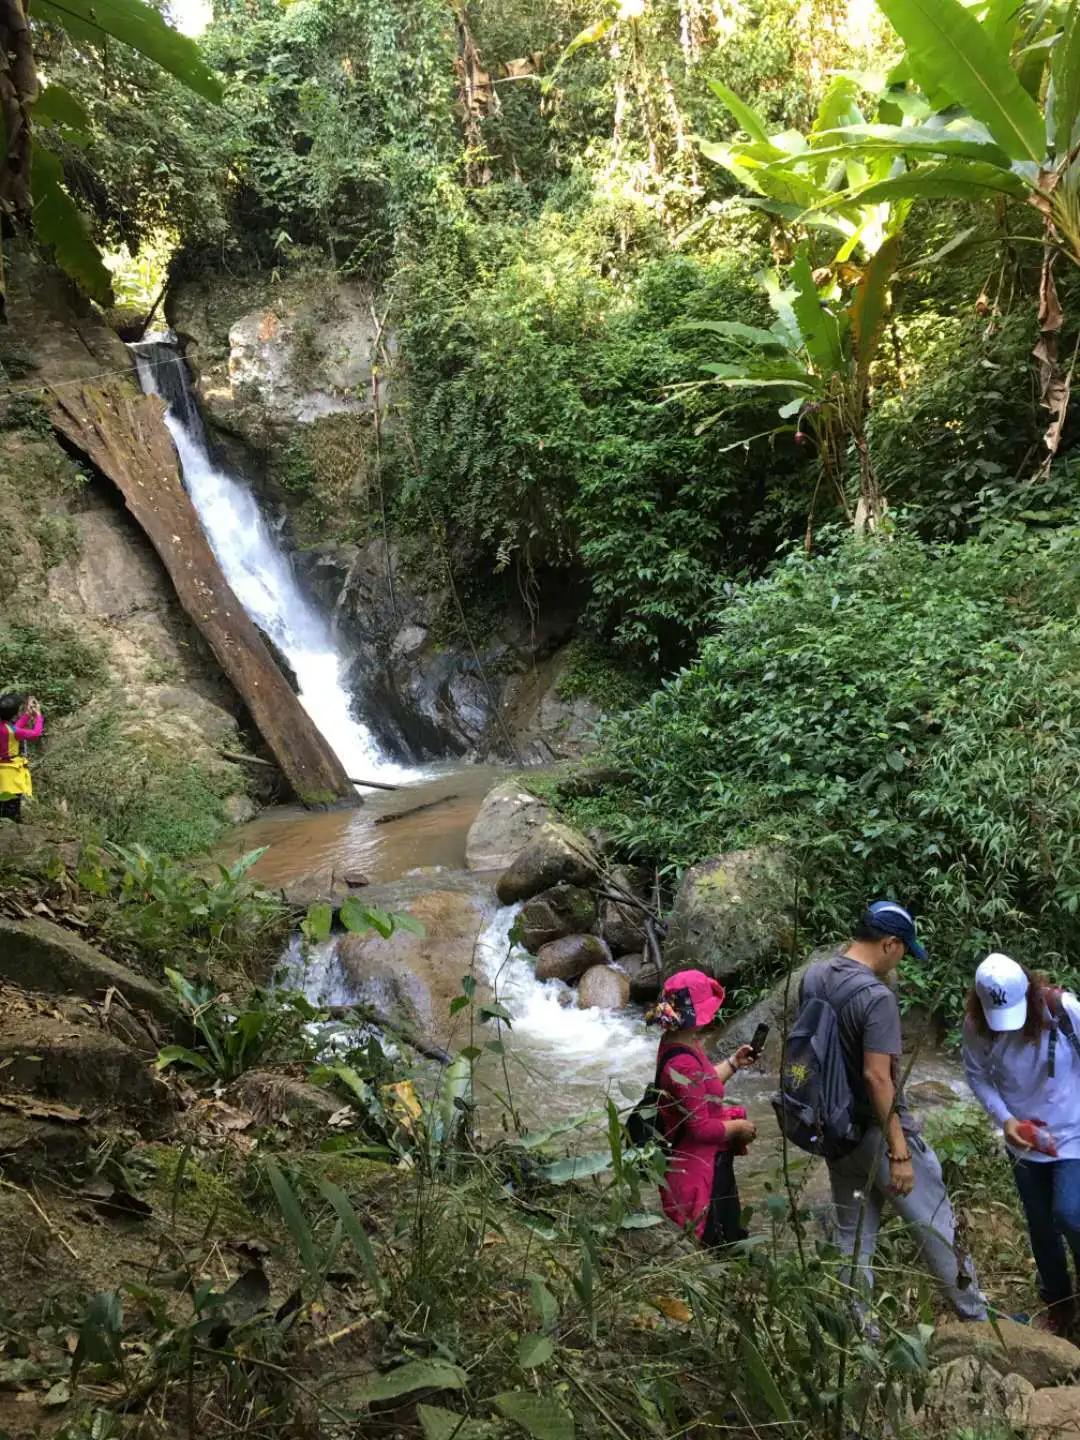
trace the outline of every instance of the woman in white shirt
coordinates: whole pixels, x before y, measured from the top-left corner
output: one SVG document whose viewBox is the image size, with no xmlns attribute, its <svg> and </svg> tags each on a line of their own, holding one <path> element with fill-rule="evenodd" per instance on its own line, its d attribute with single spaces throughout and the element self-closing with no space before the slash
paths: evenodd
<svg viewBox="0 0 1080 1440">
<path fill-rule="evenodd" d="M 1068 1251 L 1080 1276 L 1080 1002 L 1006 956 L 994 953 L 980 964 L 968 1000 L 963 1055 L 968 1084 L 983 1107 L 1002 1129 L 1027 1221 L 1046 1311 L 1036 1323 L 1058 1334 L 1070 1331 L 1076 1317 L 1077 1291 L 1070 1273 Z"/>
</svg>

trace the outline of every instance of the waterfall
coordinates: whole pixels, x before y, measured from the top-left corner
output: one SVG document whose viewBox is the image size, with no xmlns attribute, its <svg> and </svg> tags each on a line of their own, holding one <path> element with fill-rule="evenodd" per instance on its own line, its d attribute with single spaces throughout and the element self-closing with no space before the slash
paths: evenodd
<svg viewBox="0 0 1080 1440">
<path fill-rule="evenodd" d="M 389 780 L 413 777 L 416 772 L 387 758 L 366 726 L 353 716 L 349 694 L 342 681 L 343 664 L 328 623 L 301 592 L 293 571 L 248 487 L 214 465 L 183 357 L 175 344 L 156 339 L 131 346 L 143 392 L 160 396 L 168 406 L 164 417 L 179 456 L 184 483 L 224 575 L 249 616 L 279 648 L 295 671 L 301 703 L 351 776 Z"/>
</svg>

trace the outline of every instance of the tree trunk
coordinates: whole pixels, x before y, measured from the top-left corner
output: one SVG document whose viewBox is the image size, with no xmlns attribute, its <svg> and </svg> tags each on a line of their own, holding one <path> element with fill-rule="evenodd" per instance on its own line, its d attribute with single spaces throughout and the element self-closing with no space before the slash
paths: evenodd
<svg viewBox="0 0 1080 1440">
<path fill-rule="evenodd" d="M 172 441 L 162 421 L 164 405 L 157 396 L 135 395 L 123 381 L 109 380 L 105 385 L 73 384 L 44 392 L 53 423 L 57 430 L 118 487 L 131 513 L 162 559 L 183 608 L 206 639 L 223 670 L 240 695 L 298 799 L 308 807 L 359 801 L 342 765 L 299 702 L 222 573 L 181 480 Z"/>
<path fill-rule="evenodd" d="M 860 492 L 854 520 L 855 534 L 860 537 L 877 530 L 885 514 L 886 502 L 877 478 L 865 432 L 860 428 L 852 435 L 859 459 Z"/>
</svg>

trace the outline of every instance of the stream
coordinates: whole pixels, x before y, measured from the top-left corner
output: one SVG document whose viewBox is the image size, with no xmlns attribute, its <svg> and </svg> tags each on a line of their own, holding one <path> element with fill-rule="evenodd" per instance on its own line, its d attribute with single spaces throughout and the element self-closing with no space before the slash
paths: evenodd
<svg viewBox="0 0 1080 1440">
<path fill-rule="evenodd" d="M 639 1010 L 578 1010 L 574 993 L 559 981 L 537 982 L 530 957 L 507 941 L 516 909 L 497 906 L 493 876 L 464 877 L 466 833 L 488 790 L 511 771 L 503 767 L 455 762 L 412 767 L 385 753 L 355 709 L 342 679 L 345 660 L 330 622 L 302 592 L 286 554 L 247 485 L 214 463 L 184 362 L 170 336 L 132 346 L 141 385 L 167 402 L 166 420 L 181 462 L 184 483 L 223 571 L 245 609 L 285 656 L 297 676 L 301 701 L 350 774 L 395 784 L 398 789 L 366 791 L 360 808 L 318 813 L 288 806 L 268 811 L 233 833 L 222 850 L 222 859 L 265 848 L 252 874 L 273 889 L 316 870 L 361 871 L 373 885 L 410 877 L 413 893 L 455 886 L 479 897 L 474 973 L 513 1017 L 512 1029 L 504 1031 L 506 1059 L 486 1053 L 476 1067 L 479 1124 L 491 1137 L 501 1124 L 508 1086 L 517 1111 L 531 1128 L 547 1128 L 602 1106 L 608 1094 L 622 1107 L 639 1096 L 653 1073 L 656 1043 Z M 777 1134 L 768 1100 L 774 1080 L 751 1071 L 734 1082 L 729 1093 L 762 1125 L 762 1137 L 741 1169 L 752 1191 L 755 1176 L 775 1167 Z M 331 941 L 304 965 L 293 946 L 293 973 L 313 1000 L 344 1002 L 355 999 Z M 960 1094 L 955 1065 L 940 1056 L 919 1065 L 918 1080 L 934 1079 Z M 387 824 L 387 817 L 422 804 L 429 807 Z M 495 1038 L 487 1026 L 481 1038 Z"/>
</svg>

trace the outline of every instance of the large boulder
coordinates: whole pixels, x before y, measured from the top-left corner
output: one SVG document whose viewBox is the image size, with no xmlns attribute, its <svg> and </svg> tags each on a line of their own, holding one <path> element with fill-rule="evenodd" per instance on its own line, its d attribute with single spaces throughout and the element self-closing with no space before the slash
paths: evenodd
<svg viewBox="0 0 1080 1440">
<path fill-rule="evenodd" d="M 944 1364 L 959 1358 L 973 1357 L 990 1365 L 1001 1375 L 1019 1374 L 1038 1388 L 1064 1384 L 1080 1374 L 1080 1350 L 1064 1338 L 1000 1317 L 992 1322 L 969 1322 L 953 1321 L 938 1327 L 931 1343 L 931 1356 L 934 1364 Z"/>
<path fill-rule="evenodd" d="M 516 781 L 506 781 L 492 789 L 485 798 L 466 836 L 466 865 L 469 870 L 505 870 L 517 857 L 549 817 L 548 806 Z"/>
<path fill-rule="evenodd" d="M 793 878 L 785 855 L 762 848 L 729 852 L 703 862 L 689 870 L 681 883 L 670 918 L 664 955 L 667 974 L 686 968 L 698 968 L 725 982 L 732 979 L 749 966 L 775 957 L 790 940 Z"/>
<path fill-rule="evenodd" d="M 980 1431 L 987 1422 L 996 1422 L 1011 1428 L 1023 1425 L 1035 1390 L 1030 1381 L 1018 1374 L 1002 1375 L 988 1363 L 972 1356 L 956 1359 L 936 1368 L 930 1373 L 918 1419 L 918 1433 L 941 1436 Z"/>
<path fill-rule="evenodd" d="M 769 1026 L 769 1034 L 758 1063 L 769 1073 L 776 1074 L 779 1068 L 783 1035 L 789 1030 L 798 1012 L 798 995 L 802 977 L 809 965 L 832 954 L 832 947 L 825 947 L 813 952 L 805 963 L 795 966 L 790 973 L 782 976 L 762 999 L 723 1027 L 717 1041 L 718 1053 L 730 1054 L 742 1044 L 749 1043 L 757 1027 L 763 1023 Z"/>
<path fill-rule="evenodd" d="M 582 976 L 592 967 L 610 965 L 612 957 L 606 943 L 595 935 L 572 935 L 543 946 L 537 958 L 535 973 L 537 980 L 544 981 L 555 979 L 570 983 Z"/>
<path fill-rule="evenodd" d="M 176 1022 L 178 1013 L 168 993 L 148 979 L 105 956 L 74 934 L 39 916 L 19 921 L 0 917 L 0 979 L 33 991 L 62 995 L 77 995 L 89 999 L 101 999 L 113 988 L 132 1006 L 143 1009 L 170 1026 Z"/>
<path fill-rule="evenodd" d="M 500 903 L 509 904 L 528 899 L 561 882 L 583 886 L 594 879 L 598 870 L 598 860 L 586 837 L 570 827 L 557 822 L 548 822 L 542 826 L 499 878 L 496 889 Z"/>
<path fill-rule="evenodd" d="M 387 939 L 373 932 L 346 935 L 339 940 L 337 952 L 350 1000 L 366 1004 L 441 1044 L 448 1039 L 451 1026 L 449 1006 L 461 989 L 461 978 L 473 971 L 475 946 L 490 911 L 481 888 L 452 888 L 453 872 L 438 877 L 439 888 L 413 891 L 407 881 L 399 886 L 372 886 L 364 898 L 383 909 L 406 911 L 425 928 L 423 936 L 399 928 Z M 431 877 L 417 877 L 416 883 L 432 884 Z"/>
<path fill-rule="evenodd" d="M 628 903 L 606 900 L 602 903 L 600 919 L 601 930 L 613 953 L 618 956 L 640 952 L 645 944 L 645 917 L 642 911 Z"/>
<path fill-rule="evenodd" d="M 630 1001 L 630 980 L 625 971 L 614 965 L 595 965 L 585 972 L 578 985 L 578 1008 L 620 1009 Z"/>
<path fill-rule="evenodd" d="M 1080 1385 L 1038 1389 L 1029 1399 L 1025 1421 L 1022 1427 L 1029 1440 L 1080 1440 Z"/>
<path fill-rule="evenodd" d="M 521 942 L 530 953 L 537 954 L 542 947 L 567 936 L 589 932 L 593 929 L 596 919 L 596 902 L 591 892 L 576 886 L 560 884 L 528 900 L 523 906 L 519 916 Z"/>
</svg>

